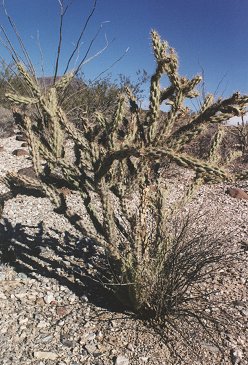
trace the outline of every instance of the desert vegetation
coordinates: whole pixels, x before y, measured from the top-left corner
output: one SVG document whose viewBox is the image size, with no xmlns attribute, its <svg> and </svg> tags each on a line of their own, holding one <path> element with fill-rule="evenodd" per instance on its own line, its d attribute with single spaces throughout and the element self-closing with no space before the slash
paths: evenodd
<svg viewBox="0 0 248 365">
<path fill-rule="evenodd" d="M 231 265 L 235 253 L 226 251 L 224 241 L 230 239 L 203 225 L 197 228 L 195 222 L 201 218 L 183 214 L 183 207 L 202 184 L 248 178 L 248 171 L 231 171 L 224 164 L 231 161 L 220 154 L 225 136 L 225 128 L 221 124 L 234 115 L 242 115 L 248 106 L 248 96 L 235 93 L 226 99 L 216 99 L 210 94 L 206 95 L 198 112 L 190 114 L 185 106 L 185 99 L 198 97 L 197 87 L 202 79 L 198 75 L 190 79 L 179 75 L 178 55 L 154 29 L 151 33 L 153 54 L 156 61 L 156 68 L 150 80 L 149 110 L 145 112 L 141 110 L 132 87 L 117 87 L 102 83 L 89 88 L 77 77 L 77 71 L 73 70 L 60 77 L 55 76 L 51 84 L 43 88 L 30 64 L 23 64 L 11 48 L 15 69 L 22 88 L 11 85 L 5 96 L 7 104 L 12 106 L 15 122 L 26 136 L 36 178 L 9 172 L 4 180 L 10 191 L 1 197 L 1 204 L 19 194 L 34 194 L 47 197 L 52 201 L 56 212 L 65 216 L 78 231 L 80 236 L 88 237 L 104 249 L 104 257 L 95 280 L 99 280 L 106 290 L 110 290 L 125 308 L 144 320 L 160 332 L 163 338 L 180 336 L 185 339 L 189 330 L 198 330 L 202 337 L 207 336 L 224 351 L 221 332 L 233 323 L 227 305 L 219 311 L 209 313 L 207 309 L 216 304 L 210 292 L 201 290 L 201 285 L 214 273 Z M 169 204 L 169 190 L 160 174 L 161 165 L 166 176 L 166 167 L 172 164 L 192 170 L 192 180 L 181 199 Z M 76 214 L 68 206 L 64 188 L 80 193 L 87 215 L 87 219 Z M 211 129 L 212 132 L 208 150 L 204 152 L 204 161 L 188 147 Z M 160 82 L 162 76 L 167 76 L 168 86 L 161 89 Z M 163 103 L 170 107 L 168 112 L 162 113 L 160 109 Z M 92 95 L 98 95 L 100 102 L 92 104 Z M 238 129 L 239 138 L 243 138 L 243 127 Z M 71 155 L 65 148 L 66 144 L 71 146 Z"/>
</svg>

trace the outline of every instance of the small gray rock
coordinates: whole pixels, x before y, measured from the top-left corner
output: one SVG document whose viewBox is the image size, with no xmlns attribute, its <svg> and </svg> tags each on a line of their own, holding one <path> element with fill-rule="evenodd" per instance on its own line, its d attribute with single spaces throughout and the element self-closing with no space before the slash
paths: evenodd
<svg viewBox="0 0 248 365">
<path fill-rule="evenodd" d="M 5 273 L 1 272 L 0 273 L 0 281 L 4 281 L 6 278 L 6 277 Z"/>
<path fill-rule="evenodd" d="M 63 345 L 70 348 L 74 347 L 74 341 L 69 339 L 65 336 L 61 335 L 60 340 Z"/>
<path fill-rule="evenodd" d="M 27 280 L 28 278 L 28 276 L 24 273 L 19 273 L 18 272 L 17 277 L 22 280 Z"/>
<path fill-rule="evenodd" d="M 243 354 L 241 350 L 236 348 L 237 349 L 232 349 L 230 353 L 231 355 L 231 359 L 232 365 L 236 365 L 241 364 L 242 358 L 243 358 Z"/>
<path fill-rule="evenodd" d="M 84 346 L 88 353 L 91 354 L 92 354 L 97 351 L 97 348 L 95 344 L 87 344 Z"/>
<path fill-rule="evenodd" d="M 52 341 L 53 337 L 52 335 L 48 335 L 48 336 L 43 337 L 41 341 L 44 343 L 48 343 L 48 342 Z"/>
</svg>

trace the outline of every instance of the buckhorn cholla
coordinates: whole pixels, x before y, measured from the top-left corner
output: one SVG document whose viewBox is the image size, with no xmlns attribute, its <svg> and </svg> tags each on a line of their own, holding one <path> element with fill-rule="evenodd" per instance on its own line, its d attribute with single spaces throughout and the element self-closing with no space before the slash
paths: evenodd
<svg viewBox="0 0 248 365">
<path fill-rule="evenodd" d="M 126 285 L 128 293 L 127 298 L 128 305 L 135 311 L 156 317 L 161 311 L 151 298 L 165 261 L 173 240 L 166 230 L 168 217 L 166 188 L 158 181 L 154 167 L 155 162 L 161 162 L 166 158 L 185 168 L 195 170 L 195 177 L 185 196 L 189 198 L 200 185 L 206 181 L 222 181 L 248 177 L 248 171 L 232 175 L 222 167 L 218 166 L 218 151 L 223 135 L 223 128 L 218 129 L 209 152 L 209 161 L 203 161 L 183 152 L 183 148 L 193 140 L 209 126 L 214 124 L 218 125 L 235 115 L 241 115 L 248 104 L 248 96 L 235 93 L 228 99 L 214 101 L 213 95 L 207 95 L 198 112 L 191 116 L 189 122 L 185 125 L 177 124 L 181 116 L 186 110 L 184 102 L 188 98 L 194 98 L 199 95 L 195 88 L 201 81 L 201 76 L 196 76 L 190 80 L 178 74 L 178 58 L 175 52 L 166 42 L 162 41 L 156 31 L 151 32 L 153 50 L 156 61 L 156 70 L 151 78 L 149 111 L 145 114 L 141 112 L 130 89 L 120 91 L 116 112 L 110 120 L 99 112 L 95 112 L 95 120 L 85 120 L 82 130 L 77 129 L 62 109 L 60 101 L 66 88 L 74 77 L 73 72 L 59 79 L 45 92 L 19 62 L 17 66 L 31 97 L 9 93 L 5 96 L 14 104 L 31 106 L 29 114 L 18 109 L 15 113 L 21 120 L 26 132 L 33 165 L 38 181 L 9 171 L 4 180 L 13 193 L 9 198 L 22 191 L 21 186 L 31 187 L 49 198 L 55 206 L 58 213 L 63 214 L 84 235 L 93 239 L 105 248 L 108 255 L 119 263 L 120 275 L 113 276 L 116 292 L 119 296 L 118 285 Z M 88 222 L 84 221 L 68 209 L 65 196 L 50 177 L 54 171 L 58 172 L 57 179 L 72 190 L 80 193 L 88 215 Z M 65 158 L 64 143 L 66 139 L 71 139 L 74 147 L 75 163 L 70 163 Z M 170 84 L 167 88 L 161 88 L 160 81 L 163 74 L 168 77 Z M 169 109 L 165 117 L 161 120 L 160 109 L 162 103 L 166 103 Z M 134 191 L 137 196 L 137 209 L 132 208 L 129 198 Z"/>
</svg>

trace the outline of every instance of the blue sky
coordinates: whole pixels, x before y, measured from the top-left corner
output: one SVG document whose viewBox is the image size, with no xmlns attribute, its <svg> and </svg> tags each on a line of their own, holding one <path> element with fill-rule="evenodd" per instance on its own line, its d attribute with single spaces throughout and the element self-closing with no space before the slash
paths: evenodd
<svg viewBox="0 0 248 365">
<path fill-rule="evenodd" d="M 248 93 L 248 0 L 115 0 L 98 0 L 97 7 L 83 38 L 79 57 L 83 57 L 90 41 L 101 24 L 103 24 L 102 29 L 90 53 L 91 56 L 105 46 L 105 33 L 110 44 L 106 51 L 83 67 L 83 71 L 86 77 L 92 79 L 107 68 L 129 49 L 125 56 L 109 71 L 114 79 L 120 73 L 128 76 L 135 80 L 136 71 L 144 69 L 150 74 L 154 71 L 155 65 L 151 49 L 150 30 L 155 28 L 165 40 L 177 51 L 180 61 L 180 73 L 188 77 L 192 77 L 204 69 L 206 92 L 215 92 L 219 84 L 217 94 L 227 96 L 238 90 L 242 93 Z M 53 71 L 58 40 L 59 18 L 59 11 L 58 0 L 5 0 L 5 4 L 9 13 L 14 20 L 39 74 L 41 67 L 41 59 L 37 44 L 37 33 L 38 31 L 45 64 L 46 75 L 51 75 Z M 60 68 L 60 74 L 70 54 L 93 3 L 93 0 L 73 0 L 65 18 Z M 15 47 L 16 43 L 14 35 L 9 26 L 3 10 L 0 9 L 0 23 L 5 27 Z M 1 46 L 1 56 L 8 58 L 3 46 Z M 69 1 L 64 0 L 65 4 Z"/>
</svg>

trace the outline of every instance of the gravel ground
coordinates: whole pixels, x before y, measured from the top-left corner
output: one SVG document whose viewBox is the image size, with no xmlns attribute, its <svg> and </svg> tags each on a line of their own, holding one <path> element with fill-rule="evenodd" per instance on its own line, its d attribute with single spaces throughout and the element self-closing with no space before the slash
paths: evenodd
<svg viewBox="0 0 248 365">
<path fill-rule="evenodd" d="M 66 219 L 53 212 L 52 206 L 48 199 L 29 197 L 19 195 L 6 203 L 1 221 L 1 247 L 6 247 L 6 243 L 10 245 L 7 254 L 8 264 L 0 263 L 0 364 L 7 365 L 83 364 L 98 365 L 137 365 L 187 364 L 197 365 L 223 364 L 248 365 L 248 332 L 247 328 L 248 316 L 248 300 L 247 296 L 248 270 L 244 263 L 230 268 L 230 278 L 222 278 L 222 294 L 231 300 L 237 321 L 242 323 L 242 331 L 235 338 L 230 332 L 226 337 L 227 357 L 220 362 L 218 348 L 204 341 L 200 350 L 203 360 L 193 360 L 191 349 L 186 350 L 178 343 L 173 344 L 181 357 L 172 359 L 165 344 L 161 341 L 161 337 L 139 320 L 132 318 L 131 314 L 120 312 L 118 306 L 113 306 L 113 299 L 103 299 L 103 293 L 94 289 L 94 285 L 82 279 L 84 272 L 94 270 L 87 259 L 93 252 L 97 257 L 101 253 L 86 239 L 81 239 Z M 217 222 L 223 234 L 231 229 L 235 233 L 229 243 L 233 249 L 239 251 L 243 259 L 247 261 L 248 231 L 248 201 L 234 199 L 224 193 L 226 187 L 222 184 L 208 185 L 201 188 L 191 203 L 184 210 L 195 209 L 208 212 L 208 221 Z M 26 156 L 19 157 L 12 155 L 13 150 L 20 148 L 22 142 L 17 142 L 14 137 L 0 139 L 0 173 L 1 177 L 8 171 L 15 171 L 31 165 L 30 159 Z M 189 172 L 178 176 L 172 176 L 166 183 L 171 186 L 173 200 L 182 193 L 184 185 L 190 177 Z M 72 206 L 79 212 L 84 212 L 77 194 L 70 196 Z M 235 185 L 248 191 L 248 180 Z M 212 282 L 205 285 L 217 285 L 219 278 L 214 277 Z M 6 192 L 6 187 L 1 183 L 0 193 Z M 7 258 L 2 254 L 2 261 Z"/>
</svg>

